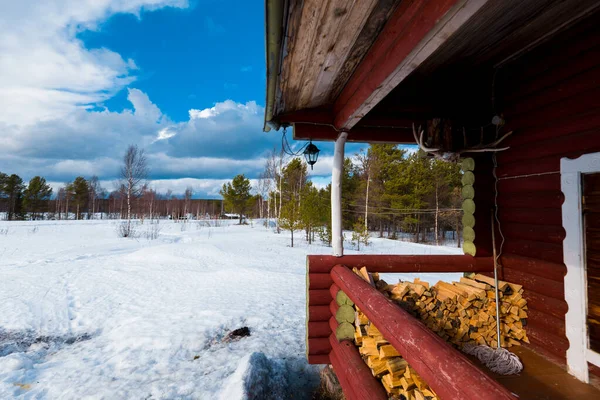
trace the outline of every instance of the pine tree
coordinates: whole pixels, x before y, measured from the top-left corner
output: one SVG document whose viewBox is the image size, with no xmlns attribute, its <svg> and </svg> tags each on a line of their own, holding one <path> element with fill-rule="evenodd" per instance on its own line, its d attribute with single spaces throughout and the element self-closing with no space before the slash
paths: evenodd
<svg viewBox="0 0 600 400">
<path fill-rule="evenodd" d="M 365 225 L 364 220 L 360 216 L 355 223 L 353 227 L 352 237 L 352 241 L 355 245 L 358 251 L 360 251 L 360 244 L 365 244 L 363 245 L 368 246 L 370 237 L 369 232 Z"/>
<path fill-rule="evenodd" d="M 225 203 L 225 207 L 232 210 L 234 212 L 239 214 L 239 224 L 241 225 L 243 221 L 243 216 L 249 206 L 249 203 L 252 198 L 250 181 L 242 174 L 241 174 L 234 177 L 231 183 L 224 184 L 220 192 L 223 197 Z"/>
<path fill-rule="evenodd" d="M 23 202 L 25 207 L 25 210 L 31 214 L 32 219 L 36 219 L 43 210 L 47 208 L 47 201 L 49 200 L 52 193 L 52 188 L 47 184 L 45 179 L 39 176 L 36 176 L 30 180 L 27 187 L 24 192 L 24 198 Z"/>
<path fill-rule="evenodd" d="M 315 229 L 322 220 L 321 216 L 322 212 L 321 204 L 319 204 L 319 191 L 313 186 L 311 182 L 308 182 L 302 194 L 302 202 L 300 208 L 300 215 L 302 226 L 306 233 L 306 238 L 309 244 L 311 244 L 314 236 Z"/>
<path fill-rule="evenodd" d="M 22 205 L 23 201 L 23 192 L 25 188 L 23 181 L 18 175 L 14 174 L 8 176 L 4 175 L 1 192 L 3 193 L 7 200 L 8 205 L 7 210 L 7 220 L 23 219 L 24 217 L 23 209 Z"/>
<path fill-rule="evenodd" d="M 291 200 L 284 204 L 282 208 L 281 215 L 281 219 L 280 226 L 285 230 L 290 230 L 291 234 L 291 247 L 294 247 L 294 231 L 298 230 L 302 227 L 302 223 L 300 211 L 300 207 L 296 200 Z"/>
<path fill-rule="evenodd" d="M 87 181 L 83 177 L 79 176 L 73 182 L 66 191 L 72 193 L 72 201 L 76 208 L 76 218 L 77 220 L 81 219 L 81 213 L 88 204 L 89 196 L 89 190 Z"/>
</svg>

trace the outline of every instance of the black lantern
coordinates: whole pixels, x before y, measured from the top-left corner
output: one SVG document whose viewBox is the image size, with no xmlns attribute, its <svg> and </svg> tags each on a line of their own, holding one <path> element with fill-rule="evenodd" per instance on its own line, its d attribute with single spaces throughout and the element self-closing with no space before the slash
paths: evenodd
<svg viewBox="0 0 600 400">
<path fill-rule="evenodd" d="M 318 155 L 320 151 L 311 141 L 304 151 L 304 155 L 307 162 L 311 167 L 311 171 L 313 169 L 313 165 L 317 162 L 318 156 Z"/>
</svg>

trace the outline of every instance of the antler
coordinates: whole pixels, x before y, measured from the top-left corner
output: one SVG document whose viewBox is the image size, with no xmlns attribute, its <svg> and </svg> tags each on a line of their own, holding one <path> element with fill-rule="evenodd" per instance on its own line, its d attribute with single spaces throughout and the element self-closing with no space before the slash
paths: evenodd
<svg viewBox="0 0 600 400">
<path fill-rule="evenodd" d="M 510 131 L 494 142 L 486 145 L 485 144 L 485 148 L 482 142 L 478 145 L 471 148 L 464 149 L 460 151 L 460 153 L 475 152 L 497 152 L 506 150 L 510 148 L 510 147 L 497 148 L 495 147 L 514 132 Z"/>
<path fill-rule="evenodd" d="M 430 153 L 434 153 L 439 151 L 439 149 L 437 148 L 430 148 L 425 146 L 423 142 L 423 140 L 424 130 L 421 130 L 421 126 L 420 128 L 419 126 L 420 134 L 418 137 L 415 127 L 414 123 L 412 124 L 413 134 L 415 140 L 421 149 L 426 152 Z"/>
</svg>

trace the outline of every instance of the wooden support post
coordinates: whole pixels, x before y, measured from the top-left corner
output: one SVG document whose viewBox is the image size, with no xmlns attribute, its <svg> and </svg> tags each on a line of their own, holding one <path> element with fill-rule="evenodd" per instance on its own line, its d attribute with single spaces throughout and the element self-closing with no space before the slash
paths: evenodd
<svg viewBox="0 0 600 400">
<path fill-rule="evenodd" d="M 474 365 L 467 357 L 451 346 L 406 311 L 394 304 L 381 293 L 347 268 L 338 264 L 330 272 L 336 285 L 348 295 L 390 343 L 442 399 L 479 399 L 484 400 L 507 399 L 515 399 L 511 392 Z M 331 339 L 332 351 L 336 346 Z"/>
<path fill-rule="evenodd" d="M 336 141 L 335 146 L 332 173 L 331 200 L 331 218 L 333 255 L 337 257 L 343 256 L 343 242 L 342 221 L 341 198 L 341 183 L 343 171 L 344 157 L 344 148 L 347 137 L 347 132 L 341 132 Z"/>
</svg>

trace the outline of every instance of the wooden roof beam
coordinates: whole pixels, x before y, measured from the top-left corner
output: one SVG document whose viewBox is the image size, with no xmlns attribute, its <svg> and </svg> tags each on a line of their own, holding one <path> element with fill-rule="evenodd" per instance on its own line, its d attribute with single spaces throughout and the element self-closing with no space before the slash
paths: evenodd
<svg viewBox="0 0 600 400">
<path fill-rule="evenodd" d="M 347 142 L 374 143 L 415 144 L 412 128 L 408 127 L 393 128 L 365 127 L 357 127 L 348 131 Z M 333 127 L 333 125 L 316 123 L 302 123 L 298 122 L 293 124 L 293 140 L 300 140 L 327 141 L 335 141 L 341 132 Z"/>
<path fill-rule="evenodd" d="M 338 129 L 349 130 L 413 71 L 430 56 L 455 32 L 489 0 L 413 0 L 403 2 L 398 6 L 377 39 L 344 88 L 334 105 L 334 126 Z"/>
</svg>

